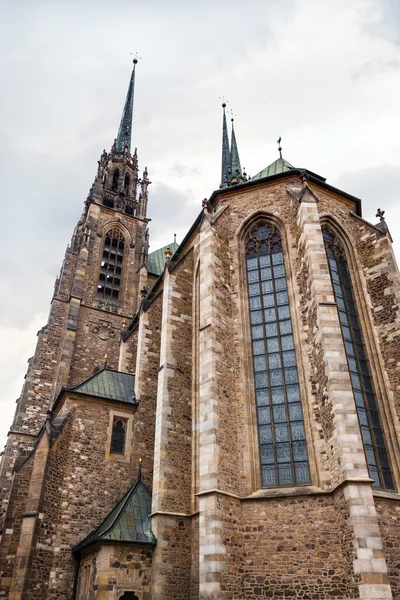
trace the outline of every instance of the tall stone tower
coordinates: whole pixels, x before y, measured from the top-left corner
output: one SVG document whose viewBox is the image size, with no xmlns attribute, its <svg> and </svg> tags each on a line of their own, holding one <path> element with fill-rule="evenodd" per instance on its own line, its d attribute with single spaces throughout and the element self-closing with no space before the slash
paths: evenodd
<svg viewBox="0 0 400 600">
<path fill-rule="evenodd" d="M 60 274 L 56 281 L 48 322 L 39 332 L 35 355 L 30 359 L 23 389 L 18 401 L 14 420 L 9 432 L 7 444 L 1 467 L 0 480 L 3 514 L 7 507 L 13 468 L 31 449 L 54 398 L 62 387 L 71 386 L 86 379 L 104 364 L 106 354 L 109 368 L 118 368 L 120 331 L 130 321 L 138 308 L 139 269 L 146 259 L 148 247 L 147 218 L 147 188 L 150 183 L 146 167 L 139 179 L 137 149 L 131 154 L 131 137 L 136 64 L 135 58 L 117 138 L 109 152 L 103 151 L 99 161 L 96 177 L 85 203 L 84 211 L 74 231 L 71 242 L 66 251 Z"/>
</svg>

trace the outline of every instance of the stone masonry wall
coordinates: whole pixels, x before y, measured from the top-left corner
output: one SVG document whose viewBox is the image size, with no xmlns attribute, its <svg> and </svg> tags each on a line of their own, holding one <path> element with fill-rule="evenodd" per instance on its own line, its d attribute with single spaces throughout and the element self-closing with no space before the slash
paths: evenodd
<svg viewBox="0 0 400 600">
<path fill-rule="evenodd" d="M 111 459 L 107 459 L 107 449 L 110 442 L 107 431 L 110 423 L 110 410 L 118 410 L 118 414 L 125 414 L 128 419 L 136 409 L 125 405 L 100 400 L 71 397 L 66 400 L 63 410 L 75 409 L 68 424 L 69 431 L 62 434 L 50 451 L 46 480 L 46 486 L 43 504 L 45 527 L 41 528 L 38 543 L 42 549 L 50 546 L 54 551 L 52 558 L 50 583 L 47 599 L 51 600 L 72 598 L 71 582 L 74 578 L 75 560 L 71 554 L 71 548 L 97 527 L 120 499 L 133 484 L 137 477 L 138 467 L 131 451 L 129 461 L 124 456 Z M 39 562 L 44 560 L 43 551 L 38 559 L 37 573 L 39 573 Z M 54 506 L 58 507 L 58 513 L 54 514 Z M 146 464 L 142 472 L 146 474 Z"/>
<path fill-rule="evenodd" d="M 0 549 L 0 598 L 7 598 L 8 596 L 16 553 L 21 529 L 22 517 L 25 509 L 29 486 L 33 465 L 33 457 L 29 456 L 19 470 L 14 473 L 12 489 L 9 499 L 2 537 L 2 543 Z"/>
<path fill-rule="evenodd" d="M 263 597 L 274 598 L 290 597 L 311 600 L 325 600 L 337 598 L 358 598 L 357 580 L 352 577 L 352 553 L 346 538 L 346 510 L 339 493 L 336 498 L 325 496 L 309 498 L 285 498 L 242 502 L 242 521 L 243 565 L 241 569 L 243 580 L 242 595 L 233 595 L 234 599 Z"/>
<path fill-rule="evenodd" d="M 378 517 L 378 520 L 383 542 L 383 548 L 384 556 L 387 562 L 389 579 L 394 600 L 400 600 L 400 505 L 399 501 L 392 500 L 375 497 L 375 504 Z"/>
</svg>

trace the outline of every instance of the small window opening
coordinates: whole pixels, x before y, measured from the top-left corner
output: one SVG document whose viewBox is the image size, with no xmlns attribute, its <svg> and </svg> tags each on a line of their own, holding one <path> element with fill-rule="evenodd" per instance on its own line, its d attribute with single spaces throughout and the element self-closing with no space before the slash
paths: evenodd
<svg viewBox="0 0 400 600">
<path fill-rule="evenodd" d="M 118 189 L 119 178 L 120 174 L 119 169 L 115 169 L 114 174 L 113 172 L 113 177 L 111 189 L 116 192 Z"/>
<path fill-rule="evenodd" d="M 124 185 L 125 191 L 125 195 L 128 196 L 129 192 L 130 178 L 128 174 L 126 174 L 125 177 Z"/>
<path fill-rule="evenodd" d="M 116 418 L 113 423 L 113 427 L 110 452 L 112 454 L 123 454 L 125 449 L 126 427 L 126 421 L 120 418 Z"/>
</svg>

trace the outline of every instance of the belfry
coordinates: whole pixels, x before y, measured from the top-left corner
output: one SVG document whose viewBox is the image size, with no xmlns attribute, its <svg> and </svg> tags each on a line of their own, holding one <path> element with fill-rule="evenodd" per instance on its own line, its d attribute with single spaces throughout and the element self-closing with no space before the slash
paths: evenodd
<svg viewBox="0 0 400 600">
<path fill-rule="evenodd" d="M 400 279 L 388 226 L 380 209 L 378 224 L 363 219 L 361 200 L 332 186 L 311 170 L 295 167 L 281 155 L 250 179 L 242 169 L 233 118 L 230 140 L 223 102 L 221 179 L 180 244 L 175 241 L 149 253 L 149 172 L 140 170 L 137 150 L 131 151 L 134 93 L 137 62 L 135 58 L 118 134 L 109 152 L 102 151 L 97 172 L 56 281 L 47 324 L 39 332 L 35 355 L 31 358 L 1 464 L 2 521 L 0 598 L 15 600 L 224 600 L 300 598 L 305 600 L 400 599 L 400 390 L 399 385 Z"/>
</svg>

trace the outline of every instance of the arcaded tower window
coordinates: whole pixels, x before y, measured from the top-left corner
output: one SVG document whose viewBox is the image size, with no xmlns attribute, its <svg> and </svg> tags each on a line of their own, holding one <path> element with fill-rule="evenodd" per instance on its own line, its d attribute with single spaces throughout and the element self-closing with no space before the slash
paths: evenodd
<svg viewBox="0 0 400 600">
<path fill-rule="evenodd" d="M 120 174 L 119 169 L 115 169 L 113 176 L 111 190 L 116 192 L 117 191 L 118 191 L 119 178 Z"/>
<path fill-rule="evenodd" d="M 331 230 L 323 226 L 322 231 L 324 239 L 335 297 L 337 304 L 346 353 L 364 446 L 370 476 L 374 481 L 374 487 L 394 489 L 393 480 L 385 441 L 378 410 L 375 390 L 366 353 L 360 325 L 344 248 Z"/>
<path fill-rule="evenodd" d="M 97 294 L 97 298 L 100 299 L 114 302 L 118 300 L 121 283 L 123 256 L 124 258 L 124 238 L 121 232 L 117 229 L 113 229 L 106 234 L 101 265 Z"/>
<path fill-rule="evenodd" d="M 246 256 L 255 388 L 262 485 L 266 487 L 300 485 L 310 484 L 310 474 L 294 343 L 281 238 L 279 231 L 267 221 L 260 220 L 251 228 L 246 241 Z"/>
<path fill-rule="evenodd" d="M 114 420 L 111 441 L 110 454 L 123 454 L 125 449 L 126 427 L 126 420 L 118 418 Z"/>
</svg>

